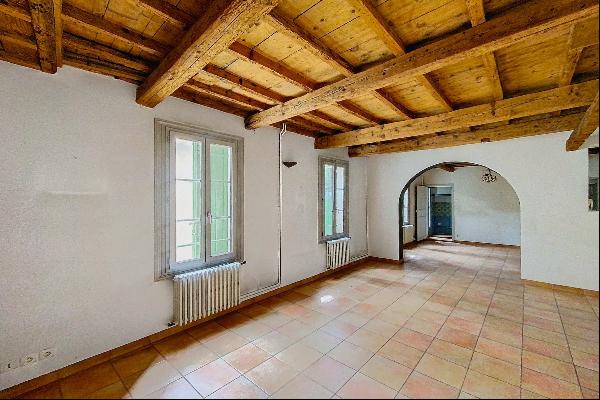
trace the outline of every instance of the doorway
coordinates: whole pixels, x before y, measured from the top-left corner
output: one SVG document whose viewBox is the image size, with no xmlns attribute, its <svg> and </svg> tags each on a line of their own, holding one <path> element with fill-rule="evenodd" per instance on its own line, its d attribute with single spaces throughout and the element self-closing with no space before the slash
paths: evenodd
<svg viewBox="0 0 600 400">
<path fill-rule="evenodd" d="M 454 213 L 453 190 L 453 186 L 431 185 L 423 185 L 417 186 L 416 207 L 416 242 L 426 240 L 429 238 L 452 240 L 454 236 Z"/>
</svg>

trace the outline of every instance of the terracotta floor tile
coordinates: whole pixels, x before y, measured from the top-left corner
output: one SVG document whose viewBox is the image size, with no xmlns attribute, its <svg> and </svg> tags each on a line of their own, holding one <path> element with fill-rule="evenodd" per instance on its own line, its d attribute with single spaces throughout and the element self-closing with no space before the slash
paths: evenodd
<svg viewBox="0 0 600 400">
<path fill-rule="evenodd" d="M 439 339 L 435 339 L 427 350 L 427 353 L 434 355 L 438 357 L 462 366 L 468 367 L 472 357 L 473 351 L 467 348 L 456 345 Z"/>
<path fill-rule="evenodd" d="M 391 324 L 382 320 L 378 318 L 374 318 L 366 324 L 361 328 L 372 331 L 388 338 L 394 337 L 395 333 L 402 327 L 397 325 Z"/>
<path fill-rule="evenodd" d="M 163 361 L 164 358 L 155 348 L 152 347 L 140 350 L 119 359 L 112 361 L 114 368 L 121 378 L 123 379 L 138 372 L 145 370 L 155 364 Z"/>
<path fill-rule="evenodd" d="M 524 368 L 523 367 L 522 380 L 522 388 L 529 391 L 540 394 L 546 397 L 551 398 L 563 399 L 568 398 L 582 398 L 581 390 L 579 386 L 565 381 L 560 380 L 548 375 Z"/>
<path fill-rule="evenodd" d="M 411 369 L 386 358 L 376 355 L 375 355 L 361 368 L 360 372 L 369 377 L 393 389 L 400 390 L 411 373 Z"/>
<path fill-rule="evenodd" d="M 220 356 L 223 356 L 232 352 L 242 347 L 248 343 L 248 340 L 242 337 L 231 331 L 227 331 L 215 337 L 202 342 L 208 349 Z"/>
<path fill-rule="evenodd" d="M 563 346 L 557 345 L 551 343 L 528 337 L 529 336 L 524 336 L 523 341 L 523 350 L 525 350 L 536 353 L 559 360 L 564 361 L 562 362 L 572 363 L 572 359 L 570 350 L 567 346 Z"/>
<path fill-rule="evenodd" d="M 177 380 L 182 378 L 181 374 L 165 360 L 151 366 L 146 369 L 128 377 L 123 380 L 126 387 L 134 398 L 138 398 L 143 397 L 160 389 Z"/>
<path fill-rule="evenodd" d="M 147 395 L 146 398 L 153 399 L 200 399 L 202 398 L 199 393 L 195 390 L 187 380 L 182 378 L 158 390 Z"/>
<path fill-rule="evenodd" d="M 570 350 L 572 355 L 574 364 L 594 371 L 599 371 L 599 356 L 574 350 Z"/>
<path fill-rule="evenodd" d="M 382 347 L 377 354 L 408 367 L 409 368 L 414 369 L 419 362 L 424 352 L 396 341 L 395 340 L 391 340 Z"/>
<path fill-rule="evenodd" d="M 210 399 L 265 399 L 269 396 L 245 377 L 241 376 L 236 379 L 215 392 L 208 397 Z"/>
<path fill-rule="evenodd" d="M 389 309 L 387 309 L 378 314 L 377 318 L 381 320 L 390 324 L 398 326 L 403 326 L 411 318 L 411 314 L 400 313 Z"/>
<path fill-rule="evenodd" d="M 524 325 L 523 330 L 523 335 L 532 338 L 540 340 L 559 345 L 566 346 L 568 345 L 567 340 L 565 335 L 557 332 L 553 332 L 546 330 L 541 329 L 527 325 Z"/>
<path fill-rule="evenodd" d="M 304 371 L 304 374 L 332 392 L 337 392 L 356 372 L 355 370 L 327 356 L 325 356 L 312 365 Z"/>
<path fill-rule="evenodd" d="M 511 363 L 479 353 L 475 352 L 469 368 L 472 370 L 515 386 L 520 386 L 521 382 L 521 366 Z"/>
<path fill-rule="evenodd" d="M 577 374 L 579 378 L 579 382 L 581 386 L 594 391 L 599 392 L 599 375 L 598 371 L 595 371 L 580 367 L 577 367 Z"/>
<path fill-rule="evenodd" d="M 347 338 L 346 341 L 361 347 L 374 353 L 378 351 L 388 340 L 385 336 L 379 335 L 380 334 L 361 328 L 360 329 Z"/>
<path fill-rule="evenodd" d="M 545 399 L 547 398 L 539 394 L 522 389 L 521 392 L 521 399 Z"/>
<path fill-rule="evenodd" d="M 597 392 L 586 388 L 582 388 L 582 392 L 584 400 L 585 399 L 598 399 L 600 398 L 600 394 Z"/>
<path fill-rule="evenodd" d="M 60 385 L 63 397 L 66 398 L 78 398 L 94 392 L 117 382 L 119 382 L 119 377 L 113 367 L 110 363 L 105 363 L 100 365 L 83 371 L 66 378 L 60 381 Z"/>
<path fill-rule="evenodd" d="M 359 370 L 375 353 L 346 341 L 345 341 L 328 353 L 328 356 L 336 360 L 353 369 Z"/>
<path fill-rule="evenodd" d="M 237 327 L 232 328 L 232 331 L 244 338 L 248 341 L 252 341 L 271 332 L 273 329 L 266 325 L 257 321 L 252 321 L 249 322 Z"/>
<path fill-rule="evenodd" d="M 297 341 L 308 335 L 316 330 L 316 328 L 312 326 L 296 320 L 294 320 L 277 329 L 277 331 L 288 337 L 294 341 Z"/>
<path fill-rule="evenodd" d="M 496 326 L 484 325 L 481 332 L 481 337 L 498 342 L 511 346 L 521 348 L 522 344 L 523 336 L 521 332 L 517 333 L 510 331 L 504 331 L 500 328 Z"/>
<path fill-rule="evenodd" d="M 268 353 L 274 355 L 280 352 L 295 342 L 288 337 L 277 331 L 274 331 L 252 342 L 253 344 L 262 349 Z"/>
<path fill-rule="evenodd" d="M 327 333 L 321 330 L 317 330 L 304 338 L 299 342 L 314 349 L 324 354 L 327 353 L 341 343 L 343 340 L 337 337 Z"/>
<path fill-rule="evenodd" d="M 429 354 L 425 354 L 415 369 L 416 371 L 449 385 L 460 389 L 463 383 L 467 370 L 466 368 Z"/>
<path fill-rule="evenodd" d="M 222 359 L 241 373 L 244 373 L 254 368 L 271 357 L 271 355 L 254 344 L 248 344 L 232 352 L 223 357 Z"/>
<path fill-rule="evenodd" d="M 270 311 L 268 314 L 259 315 L 252 318 L 255 320 L 273 329 L 277 329 L 285 324 L 291 322 L 292 318 L 284 314 L 277 312 Z"/>
<path fill-rule="evenodd" d="M 104 388 L 98 390 L 90 394 L 83 396 L 83 398 L 90 399 L 128 399 L 132 398 L 128 390 L 123 383 L 119 381 L 111 385 Z"/>
<path fill-rule="evenodd" d="M 393 337 L 392 339 L 404 344 L 418 349 L 424 351 L 428 348 L 432 341 L 433 341 L 434 337 L 418 332 L 412 330 L 407 328 L 401 328 Z"/>
<path fill-rule="evenodd" d="M 204 397 L 206 397 L 240 376 L 239 372 L 229 365 L 224 360 L 219 359 L 185 376 L 185 377 L 200 394 Z"/>
<path fill-rule="evenodd" d="M 564 329 L 561 322 L 551 321 L 545 319 L 530 315 L 525 315 L 524 322 L 527 325 L 533 326 L 541 329 L 548 330 L 554 332 L 560 333 L 564 333 Z"/>
<path fill-rule="evenodd" d="M 403 326 L 406 328 L 434 337 L 436 336 L 442 326 L 442 324 L 435 323 L 430 321 L 423 320 L 413 317 Z"/>
<path fill-rule="evenodd" d="M 483 322 L 477 322 L 471 321 L 456 317 L 451 315 L 447 320 L 444 326 L 446 326 L 453 329 L 460 330 L 464 331 L 476 336 L 480 334 L 482 326 L 483 326 Z"/>
<path fill-rule="evenodd" d="M 286 384 L 298 375 L 298 372 L 294 369 L 276 358 L 271 358 L 245 374 L 245 376 L 255 384 L 263 391 L 269 395 L 273 395 Z"/>
<path fill-rule="evenodd" d="M 281 388 L 276 394 L 270 397 L 273 399 L 324 399 L 333 397 L 333 393 L 304 375 L 298 375 L 298 376 Z"/>
<path fill-rule="evenodd" d="M 396 396 L 397 391 L 386 386 L 360 373 L 356 373 L 338 392 L 337 395 L 345 399 L 392 399 Z"/>
<path fill-rule="evenodd" d="M 201 342 L 212 339 L 226 331 L 226 328 L 220 325 L 215 322 L 207 322 L 186 330 L 186 333 L 190 334 L 193 338 Z"/>
<path fill-rule="evenodd" d="M 495 399 L 493 398 L 507 399 L 511 398 L 516 399 L 520 398 L 521 394 L 520 388 L 479 373 L 470 369 L 466 376 L 462 389 L 464 391 L 479 398 L 484 398 Z"/>
<path fill-rule="evenodd" d="M 523 367 L 532 370 L 542 373 L 576 384 L 578 383 L 575 369 L 572 363 L 567 363 L 535 353 L 524 350 L 522 358 Z"/>
<path fill-rule="evenodd" d="M 522 349 L 514 347 L 498 342 L 493 341 L 482 337 L 480 337 L 475 350 L 480 353 L 518 365 L 522 365 L 521 364 Z"/>
<path fill-rule="evenodd" d="M 300 372 L 304 370 L 323 356 L 323 354 L 311 347 L 300 343 L 296 343 L 275 356 L 276 358 Z"/>
<path fill-rule="evenodd" d="M 53 383 L 49 384 L 29 392 L 23 394 L 17 397 L 19 398 L 24 399 L 60 399 L 62 398 L 60 386 L 58 382 Z M 121 384 L 119 381 L 117 384 Z"/>
<path fill-rule="evenodd" d="M 338 319 L 336 319 L 331 321 L 325 325 L 320 329 L 327 333 L 328 333 L 341 339 L 346 339 L 359 329 L 361 325 L 357 325 Z"/>
<path fill-rule="evenodd" d="M 413 372 L 404 385 L 399 394 L 408 397 L 406 398 L 421 399 L 449 399 L 458 398 L 460 392 L 457 388 L 450 386 L 417 372 Z"/>
<path fill-rule="evenodd" d="M 474 349 L 477 343 L 478 337 L 467 332 L 462 331 L 454 329 L 444 326 L 440 331 L 437 336 L 438 338 L 465 348 Z"/>
<path fill-rule="evenodd" d="M 174 342 L 166 341 L 160 342 L 155 344 L 156 349 L 164 356 L 167 361 L 183 375 L 185 375 L 217 359 L 219 357 L 203 345 L 192 339 L 192 342 L 188 344 L 186 339 L 183 343 L 178 341 L 176 345 Z"/>
<path fill-rule="evenodd" d="M 593 342 L 588 340 L 577 338 L 569 335 L 568 340 L 569 347 L 573 350 L 584 352 L 595 355 L 599 355 L 599 346 L 598 342 Z"/>
</svg>

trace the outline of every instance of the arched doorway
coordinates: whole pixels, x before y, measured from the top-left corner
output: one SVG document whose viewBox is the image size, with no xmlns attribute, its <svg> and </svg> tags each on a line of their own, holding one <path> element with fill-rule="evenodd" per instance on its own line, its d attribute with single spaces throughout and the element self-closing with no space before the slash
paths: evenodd
<svg viewBox="0 0 600 400">
<path fill-rule="evenodd" d="M 457 168 L 466 168 L 473 167 L 483 170 L 481 180 L 487 179 L 493 181 L 488 183 L 495 183 L 497 180 L 504 184 L 506 190 L 507 186 L 516 199 L 518 208 L 519 232 L 519 237 L 518 244 L 520 247 L 520 220 L 521 218 L 520 201 L 516 191 L 510 183 L 498 173 L 483 165 L 469 162 L 441 162 L 433 165 L 420 171 L 411 178 L 404 186 L 400 194 L 398 205 L 399 207 L 399 233 L 398 237 L 399 245 L 399 259 L 404 261 L 405 249 L 405 234 L 406 214 L 409 209 L 405 203 L 407 198 L 406 194 L 417 180 L 421 177 L 425 176 L 428 172 L 438 169 L 443 169 L 454 174 Z M 413 228 L 416 242 L 420 241 L 417 232 L 419 228 L 416 214 Z M 483 240 L 465 240 L 473 242 L 495 244 L 505 244 L 503 243 L 494 243 Z M 452 205 L 452 228 L 454 231 L 454 205 Z M 450 236 L 452 240 L 457 239 L 453 232 Z M 443 186 L 445 185 L 430 185 L 427 187 Z M 415 214 L 419 212 L 415 210 Z"/>
</svg>

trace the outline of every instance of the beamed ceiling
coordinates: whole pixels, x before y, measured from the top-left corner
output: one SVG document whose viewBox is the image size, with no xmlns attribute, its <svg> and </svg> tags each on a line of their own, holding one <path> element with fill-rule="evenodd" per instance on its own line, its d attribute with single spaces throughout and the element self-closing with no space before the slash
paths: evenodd
<svg viewBox="0 0 600 400">
<path fill-rule="evenodd" d="M 565 148 L 577 151 L 598 125 L 598 0 L 137 0 L 0 0 L 0 60 L 51 73 L 59 73 L 63 64 L 120 79 L 138 85 L 137 98 L 132 100 L 150 108 L 173 96 L 243 117 L 249 129 L 286 124 L 291 131 L 315 138 L 315 148 L 348 147 L 351 157 L 445 147 L 574 130 Z"/>
</svg>

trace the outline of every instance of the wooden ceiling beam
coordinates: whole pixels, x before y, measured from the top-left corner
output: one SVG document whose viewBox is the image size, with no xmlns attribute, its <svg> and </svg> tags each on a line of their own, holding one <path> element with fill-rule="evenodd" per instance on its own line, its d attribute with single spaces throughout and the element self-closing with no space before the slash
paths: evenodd
<svg viewBox="0 0 600 400">
<path fill-rule="evenodd" d="M 593 102 L 598 90 L 598 80 L 595 80 L 579 84 L 516 97 L 482 105 L 462 109 L 448 113 L 422 118 L 383 125 L 339 134 L 332 136 L 317 139 L 314 146 L 319 149 L 352 146 L 425 135 L 448 130 L 472 127 L 558 111 L 588 106 Z"/>
<path fill-rule="evenodd" d="M 597 17 L 593 17 L 575 24 L 574 29 L 572 33 L 572 37 L 570 41 L 570 49 L 574 50 L 577 49 L 584 48 L 596 45 L 599 43 L 599 20 Z"/>
<path fill-rule="evenodd" d="M 567 151 L 578 151 L 588 138 L 592 135 L 599 125 L 599 97 L 597 93 L 594 101 L 585 114 L 577 128 L 571 135 L 568 140 L 566 146 Z"/>
<path fill-rule="evenodd" d="M 31 50 L 37 50 L 37 44 L 35 40 L 27 36 L 21 35 L 17 33 L 4 31 L 5 30 L 0 30 L 0 40 L 13 43 Z"/>
<path fill-rule="evenodd" d="M 62 22 L 62 0 L 28 0 L 29 8 L 31 14 L 33 29 L 36 40 L 40 65 L 43 72 L 55 74 L 62 65 L 62 37 L 63 33 Z"/>
<path fill-rule="evenodd" d="M 101 60 L 96 58 L 69 52 L 71 51 L 65 51 L 64 56 L 64 64 L 91 72 L 100 74 L 128 81 L 136 84 L 142 82 L 146 76 L 139 71 L 110 62 L 111 61 Z"/>
<path fill-rule="evenodd" d="M 25 59 L 21 57 L 18 57 L 13 54 L 10 54 L 3 50 L 0 50 L 0 60 L 8 62 L 17 65 L 37 70 L 40 71 L 40 66 L 37 57 L 34 59 Z"/>
<path fill-rule="evenodd" d="M 138 4 L 143 8 L 156 15 L 162 18 L 167 22 L 182 29 L 189 25 L 193 24 L 195 20 L 194 17 L 179 9 L 175 6 L 163 0 L 137 0 Z"/>
<path fill-rule="evenodd" d="M 219 54 L 226 50 L 238 39 L 247 32 L 276 6 L 279 0 L 256 0 L 251 2 L 242 0 L 214 0 L 208 6 L 203 14 L 185 34 L 176 47 L 166 56 L 155 70 L 138 89 L 136 99 L 139 104 L 149 107 L 154 107 L 184 84 L 207 65 Z"/>
<path fill-rule="evenodd" d="M 25 22 L 32 22 L 31 14 L 28 9 L 21 4 L 14 0 L 2 0 L 0 3 L 0 13 L 10 16 Z"/>
<path fill-rule="evenodd" d="M 504 99 L 504 91 L 501 80 L 496 57 L 494 53 L 490 53 L 483 56 L 483 61 L 485 69 L 488 71 L 488 75 L 493 86 L 493 98 L 496 100 L 500 100 Z M 484 0 L 466 0 L 467 9 L 469 13 L 470 20 L 473 27 L 482 24 L 486 22 L 486 15 L 484 5 Z"/>
<path fill-rule="evenodd" d="M 406 45 L 390 24 L 377 9 L 372 0 L 347 0 L 361 15 L 369 26 L 375 31 L 377 35 L 394 54 L 396 56 L 401 56 L 407 53 Z M 450 101 L 437 86 L 433 79 L 427 75 L 415 76 L 416 81 L 447 111 L 453 111 L 453 106 Z"/>
<path fill-rule="evenodd" d="M 582 114 L 572 114 L 561 116 L 524 122 L 514 122 L 509 125 L 487 128 L 483 128 L 468 132 L 432 134 L 415 138 L 401 139 L 379 144 L 375 144 L 353 147 L 349 149 L 349 156 L 354 157 L 359 157 L 382 154 L 416 151 L 436 149 L 507 140 L 566 131 L 574 129 L 582 118 Z"/>
<path fill-rule="evenodd" d="M 349 77 L 355 74 L 355 70 L 351 64 L 347 62 L 344 58 L 333 51 L 327 45 L 300 26 L 275 10 L 266 18 L 266 22 L 283 34 L 286 35 L 299 44 L 313 55 L 326 63 L 344 77 Z M 381 102 L 400 116 L 406 119 L 411 118 L 411 112 L 392 98 L 393 97 L 382 89 L 380 89 L 372 94 Z M 363 111 L 358 113 L 354 112 L 356 106 L 345 107 L 343 103 L 340 107 L 361 119 L 373 124 L 379 123 L 380 119 L 372 116 L 372 115 Z M 318 86 L 313 86 L 309 91 L 317 90 Z"/>
<path fill-rule="evenodd" d="M 598 14 L 598 0 L 555 0 L 549 8 L 546 0 L 532 0 L 508 11 L 480 25 L 424 46 L 416 50 L 363 72 L 354 75 L 249 117 L 246 124 L 248 128 L 256 128 L 269 125 L 337 102 L 360 96 L 367 92 L 394 84 L 400 79 L 413 78 L 461 61 L 486 54 L 521 42 L 525 40 L 534 41 L 536 36 L 564 24 L 585 19 Z"/>
</svg>

